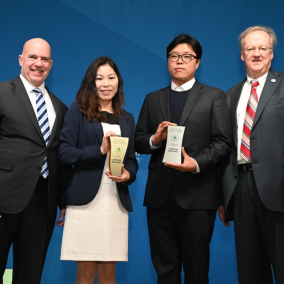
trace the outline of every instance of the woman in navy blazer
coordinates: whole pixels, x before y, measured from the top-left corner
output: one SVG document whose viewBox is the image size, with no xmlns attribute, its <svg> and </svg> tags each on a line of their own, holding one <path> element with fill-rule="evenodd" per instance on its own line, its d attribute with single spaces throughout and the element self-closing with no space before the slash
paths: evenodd
<svg viewBox="0 0 284 284">
<path fill-rule="evenodd" d="M 133 115 L 122 109 L 124 103 L 123 82 L 119 71 L 113 60 L 107 57 L 99 57 L 89 66 L 76 97 L 76 102 L 72 104 L 65 117 L 64 123 L 60 137 L 59 156 L 62 165 L 73 165 L 73 177 L 66 191 L 62 201 L 67 207 L 61 255 L 62 260 L 77 260 L 77 272 L 76 283 L 94 283 L 96 272 L 100 283 L 107 280 L 115 284 L 115 269 L 116 261 L 127 261 L 128 211 L 132 211 L 132 206 L 128 186 L 135 181 L 138 168 L 134 148 L 135 123 Z M 120 177 L 112 176 L 108 169 L 109 136 L 116 136 L 129 137 L 129 143 Z"/>
</svg>

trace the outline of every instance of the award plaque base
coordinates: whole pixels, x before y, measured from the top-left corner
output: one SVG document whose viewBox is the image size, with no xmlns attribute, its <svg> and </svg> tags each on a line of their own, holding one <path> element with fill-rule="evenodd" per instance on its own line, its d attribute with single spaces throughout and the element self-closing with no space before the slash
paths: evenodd
<svg viewBox="0 0 284 284">
<path fill-rule="evenodd" d="M 110 142 L 109 161 L 109 167 L 111 175 L 116 176 L 121 176 L 122 173 L 121 170 L 125 155 L 127 150 L 129 139 L 130 138 L 124 137 L 110 137 Z"/>
</svg>

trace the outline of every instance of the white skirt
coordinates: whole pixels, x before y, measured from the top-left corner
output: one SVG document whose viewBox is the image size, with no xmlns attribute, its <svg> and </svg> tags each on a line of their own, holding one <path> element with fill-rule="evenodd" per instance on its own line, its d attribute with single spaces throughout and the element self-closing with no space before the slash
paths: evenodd
<svg viewBox="0 0 284 284">
<path fill-rule="evenodd" d="M 61 255 L 61 260 L 90 261 L 128 261 L 128 213 L 121 204 L 115 187 L 111 184 L 102 184 L 97 195 L 93 201 L 86 205 L 82 206 L 67 206 L 64 228 Z"/>
<path fill-rule="evenodd" d="M 98 192 L 96 196 L 91 202 L 86 205 L 80 206 L 67 206 L 63 235 L 61 254 L 61 260 L 88 261 L 128 261 L 128 211 L 122 205 L 119 198 L 117 190 L 116 183 L 112 181 L 104 174 L 108 167 L 108 158 L 107 156 L 101 184 Z"/>
</svg>

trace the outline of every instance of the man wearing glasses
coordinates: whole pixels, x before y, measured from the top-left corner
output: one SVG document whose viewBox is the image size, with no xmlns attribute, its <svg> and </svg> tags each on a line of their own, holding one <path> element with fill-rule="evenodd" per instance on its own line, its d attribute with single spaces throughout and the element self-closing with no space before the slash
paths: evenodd
<svg viewBox="0 0 284 284">
<path fill-rule="evenodd" d="M 170 86 L 147 95 L 144 101 L 137 124 L 136 135 L 136 152 L 143 154 L 151 154 L 144 203 L 147 208 L 147 214 L 152 260 L 158 276 L 157 284 L 181 284 L 181 268 L 183 267 L 185 274 L 184 284 L 204 284 L 209 283 L 208 277 L 209 263 L 209 246 L 213 232 L 216 210 L 220 205 L 216 181 L 216 167 L 223 159 L 229 155 L 231 147 L 230 141 L 231 129 L 228 109 L 223 91 L 200 83 L 193 77 L 200 63 L 202 49 L 199 42 L 186 34 L 181 34 L 172 41 L 167 48 L 168 68 L 172 81 Z M 165 150 L 167 135 L 167 128 L 170 125 L 186 126 L 182 144 L 183 164 L 162 163 Z"/>
<path fill-rule="evenodd" d="M 231 156 L 222 163 L 222 171 L 223 177 L 222 181 L 226 219 L 222 221 L 227 225 L 229 220 L 234 220 L 239 284 L 273 284 L 271 263 L 277 284 L 284 284 L 284 137 L 284 74 L 276 72 L 270 69 L 276 37 L 275 33 L 270 28 L 261 26 L 253 26 L 244 31 L 239 38 L 241 49 L 241 58 L 244 62 L 247 73 L 245 80 L 231 88 L 226 94 L 230 110 L 234 141 Z"/>
</svg>

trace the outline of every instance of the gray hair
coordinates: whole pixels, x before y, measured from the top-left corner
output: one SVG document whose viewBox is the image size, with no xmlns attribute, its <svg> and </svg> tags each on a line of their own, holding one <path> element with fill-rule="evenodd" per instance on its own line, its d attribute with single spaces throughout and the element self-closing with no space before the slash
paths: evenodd
<svg viewBox="0 0 284 284">
<path fill-rule="evenodd" d="M 275 32 L 269 27 L 265 26 L 253 26 L 246 29 L 246 30 L 241 33 L 238 40 L 241 47 L 241 49 L 243 49 L 244 37 L 249 33 L 254 31 L 258 31 L 258 30 L 266 32 L 268 34 L 269 34 L 271 42 L 271 48 L 274 49 L 274 47 L 277 43 L 277 40 Z"/>
</svg>

